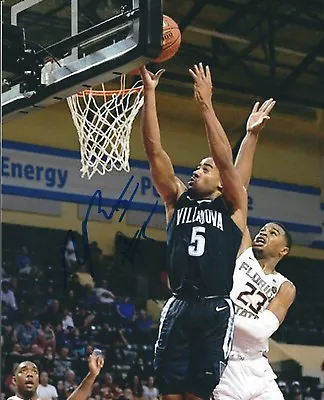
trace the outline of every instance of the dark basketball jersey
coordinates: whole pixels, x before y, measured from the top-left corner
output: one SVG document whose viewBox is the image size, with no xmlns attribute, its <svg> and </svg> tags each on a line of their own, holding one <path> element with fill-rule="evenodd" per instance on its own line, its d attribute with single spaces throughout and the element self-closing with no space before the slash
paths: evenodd
<svg viewBox="0 0 324 400">
<path fill-rule="evenodd" d="M 190 198 L 190 191 L 186 191 L 181 196 L 176 205 L 174 213 L 167 227 L 167 254 L 168 270 L 171 289 L 175 293 L 182 293 L 192 289 L 201 297 L 217 295 L 222 296 L 229 296 L 233 283 L 233 273 L 236 259 L 242 238 L 242 233 L 231 218 L 231 213 L 225 206 L 222 195 L 214 200 L 197 200 Z"/>
</svg>

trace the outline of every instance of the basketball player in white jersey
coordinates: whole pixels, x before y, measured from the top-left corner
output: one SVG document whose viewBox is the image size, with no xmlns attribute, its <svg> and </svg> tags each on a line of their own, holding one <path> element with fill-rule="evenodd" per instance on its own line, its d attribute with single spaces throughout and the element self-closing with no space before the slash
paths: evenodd
<svg viewBox="0 0 324 400">
<path fill-rule="evenodd" d="M 19 364 L 15 371 L 14 379 L 16 386 L 16 395 L 9 397 L 8 400 L 37 400 L 37 388 L 39 384 L 39 371 L 37 365 L 30 361 L 24 361 Z M 68 400 L 86 400 L 89 396 L 92 387 L 104 364 L 104 360 L 101 354 L 97 349 L 89 357 L 89 372 L 81 383 L 68 398 Z"/>
<path fill-rule="evenodd" d="M 278 328 L 283 321 L 289 308 L 294 301 L 296 291 L 294 285 L 282 275 L 276 271 L 276 267 L 280 260 L 288 254 L 292 244 L 291 235 L 280 223 L 271 222 L 262 227 L 252 242 L 248 228 L 244 234 L 234 272 L 233 286 L 231 294 L 235 309 L 233 348 L 230 355 L 228 364 L 213 394 L 215 400 L 284 400 L 283 396 L 275 381 L 276 377 L 265 355 L 268 350 L 268 341 L 271 336 Z M 259 133 L 261 129 L 257 129 L 254 133 L 248 132 L 242 143 L 236 162 L 236 166 L 247 190 L 252 170 L 253 158 Z"/>
</svg>

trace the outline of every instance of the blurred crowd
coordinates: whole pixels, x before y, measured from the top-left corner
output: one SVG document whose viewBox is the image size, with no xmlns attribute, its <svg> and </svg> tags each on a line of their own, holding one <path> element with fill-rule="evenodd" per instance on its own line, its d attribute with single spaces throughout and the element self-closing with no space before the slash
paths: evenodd
<svg viewBox="0 0 324 400">
<path fill-rule="evenodd" d="M 158 328 L 156 316 L 149 315 L 144 299 L 125 297 L 125 291 L 117 289 L 123 287 L 123 281 L 110 286 L 110 276 L 102 261 L 102 253 L 95 242 L 91 244 L 92 259 L 96 267 L 94 274 L 93 267 L 77 259 L 73 243 L 68 241 L 63 253 L 63 268 L 52 267 L 42 268 L 33 261 L 33 255 L 25 245 L 17 253 L 13 267 L 7 268 L 4 261 L 2 273 L 2 327 L 1 331 L 2 361 L 2 397 L 6 398 L 14 394 L 13 371 L 18 363 L 27 359 L 35 362 L 40 368 L 40 383 L 37 394 L 40 399 L 66 399 L 76 387 L 87 372 L 87 358 L 95 348 L 100 348 L 105 354 L 105 367 L 93 388 L 90 398 L 95 400 L 114 399 L 134 399 L 153 400 L 160 397 L 154 381 L 153 361 L 153 350 Z M 323 389 L 317 384 L 306 384 L 302 381 L 287 380 L 278 382 L 286 400 L 324 400 Z"/>
<path fill-rule="evenodd" d="M 2 324 L 1 341 L 3 357 L 2 362 L 2 391 L 5 398 L 14 394 L 13 372 L 18 363 L 27 359 L 35 362 L 41 371 L 38 397 L 44 399 L 66 399 L 76 387 L 87 372 L 87 359 L 95 347 L 104 351 L 106 361 L 104 371 L 94 386 L 91 395 L 92 399 L 129 399 L 138 398 L 150 400 L 158 398 L 158 392 L 154 382 L 152 363 L 153 347 L 157 334 L 157 325 L 147 311 L 143 303 L 129 298 L 116 295 L 110 290 L 104 271 L 99 275 L 100 281 L 96 282 L 84 263 L 75 257 L 73 246 L 70 242 L 66 245 L 64 277 L 55 279 L 57 271 L 42 271 L 33 264 L 32 257 L 24 245 L 16 258 L 15 269 L 11 271 L 3 270 L 2 291 Z M 100 257 L 99 248 L 96 255 Z"/>
</svg>

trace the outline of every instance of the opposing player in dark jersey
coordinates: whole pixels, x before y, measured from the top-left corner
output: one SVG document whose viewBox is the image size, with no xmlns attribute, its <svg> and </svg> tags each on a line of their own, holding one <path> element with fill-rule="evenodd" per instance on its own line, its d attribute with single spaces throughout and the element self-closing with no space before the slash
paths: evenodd
<svg viewBox="0 0 324 400">
<path fill-rule="evenodd" d="M 16 386 L 16 395 L 8 398 L 8 400 L 37 400 L 37 388 L 39 384 L 39 371 L 37 365 L 30 361 L 23 361 L 16 367 L 14 379 Z M 68 400 L 86 400 L 89 396 L 92 387 L 104 364 L 104 359 L 101 354 L 101 352 L 95 351 L 89 356 L 89 372 L 81 383 L 68 398 Z"/>
<path fill-rule="evenodd" d="M 194 93 L 200 108 L 207 135 L 211 156 L 205 158 L 199 162 L 188 184 L 189 188 L 176 176 L 170 159 L 162 147 L 156 108 L 155 90 L 163 70 L 154 75 L 143 67 L 141 71 L 144 87 L 144 103 L 142 115 L 142 136 L 154 184 L 165 203 L 167 224 L 167 257 L 170 286 L 173 294 L 162 310 L 158 338 L 155 351 L 155 367 L 160 390 L 165 399 L 177 400 L 183 397 L 208 399 L 226 364 L 231 345 L 233 329 L 233 306 L 229 296 L 232 287 L 235 262 L 242 238 L 242 233 L 246 229 L 247 209 L 247 196 L 239 175 L 233 164 L 231 148 L 225 133 L 215 114 L 212 104 L 212 86 L 209 68 L 204 69 L 201 63 L 189 71 L 194 81 Z"/>
</svg>

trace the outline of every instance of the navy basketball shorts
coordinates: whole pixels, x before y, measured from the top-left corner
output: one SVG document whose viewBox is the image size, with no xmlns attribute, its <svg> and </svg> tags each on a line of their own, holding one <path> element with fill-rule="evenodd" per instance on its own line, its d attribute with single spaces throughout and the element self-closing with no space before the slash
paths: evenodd
<svg viewBox="0 0 324 400">
<path fill-rule="evenodd" d="M 191 393 L 203 399 L 210 399 L 213 390 L 218 383 L 227 363 L 232 346 L 234 323 L 234 308 L 231 300 L 222 298 L 204 298 L 186 301 L 172 296 L 166 303 L 161 313 L 158 338 L 155 347 L 154 368 L 159 389 L 162 395 Z"/>
</svg>

